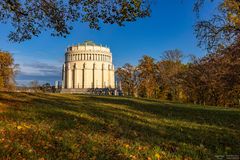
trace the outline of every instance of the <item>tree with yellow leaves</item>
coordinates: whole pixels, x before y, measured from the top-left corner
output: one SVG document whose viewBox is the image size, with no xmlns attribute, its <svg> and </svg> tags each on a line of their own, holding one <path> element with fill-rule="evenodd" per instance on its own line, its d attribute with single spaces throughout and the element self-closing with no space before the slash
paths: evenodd
<svg viewBox="0 0 240 160">
<path fill-rule="evenodd" d="M 199 21 L 196 25 L 195 28 L 196 35 L 199 41 L 199 46 L 203 46 L 210 51 L 215 51 L 220 46 L 227 47 L 239 40 L 240 32 L 240 1 L 238 0 L 224 0 L 219 5 L 217 14 L 213 15 L 211 19 Z M 198 8 L 205 1 L 203 0 L 198 0 L 199 2 L 196 8 Z"/>
<path fill-rule="evenodd" d="M 141 96 L 149 98 L 155 98 L 156 96 L 157 83 L 156 74 L 156 66 L 155 59 L 152 58 L 152 57 L 145 55 L 139 61 L 138 70 L 139 70 L 140 88 L 139 88 Z"/>
<path fill-rule="evenodd" d="M 14 64 L 14 60 L 12 56 L 9 52 L 0 51 L 0 89 L 12 89 L 15 85 L 15 81 L 14 79 L 16 74 L 18 70 L 18 65 Z"/>
</svg>

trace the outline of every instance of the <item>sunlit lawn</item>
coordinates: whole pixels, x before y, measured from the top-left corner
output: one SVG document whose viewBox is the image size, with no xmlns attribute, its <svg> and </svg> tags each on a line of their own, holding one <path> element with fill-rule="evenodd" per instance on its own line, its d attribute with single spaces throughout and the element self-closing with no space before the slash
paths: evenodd
<svg viewBox="0 0 240 160">
<path fill-rule="evenodd" d="M 187 159 L 213 159 L 214 155 L 229 154 L 240 154 L 240 109 L 227 109 L 216 107 L 205 107 L 190 105 L 139 99 L 135 99 L 120 97 L 106 97 L 83 95 L 59 94 L 50 94 L 10 93 L 2 92 L 0 95 L 0 159 L 90 159 Z"/>
</svg>

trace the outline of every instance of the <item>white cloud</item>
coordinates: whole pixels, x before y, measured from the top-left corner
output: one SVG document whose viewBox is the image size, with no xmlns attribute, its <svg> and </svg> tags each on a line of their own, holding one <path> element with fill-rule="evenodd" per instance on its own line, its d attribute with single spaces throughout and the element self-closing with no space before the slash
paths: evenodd
<svg viewBox="0 0 240 160">
<path fill-rule="evenodd" d="M 15 56 L 15 63 L 20 65 L 20 74 L 26 75 L 37 76 L 51 76 L 61 75 L 61 69 L 62 63 L 58 60 L 40 59 L 38 58 L 37 60 L 32 58 L 30 58 L 26 56 Z"/>
<path fill-rule="evenodd" d="M 30 81 L 35 80 L 39 81 L 40 84 L 48 82 L 52 84 L 53 84 L 55 80 L 61 80 L 61 71 L 62 63 L 64 62 L 59 61 L 59 59 L 54 60 L 50 59 L 39 58 L 35 57 L 30 57 L 22 55 L 14 55 L 15 63 L 20 65 L 20 71 L 16 78 L 17 84 L 20 85 L 28 85 Z"/>
</svg>

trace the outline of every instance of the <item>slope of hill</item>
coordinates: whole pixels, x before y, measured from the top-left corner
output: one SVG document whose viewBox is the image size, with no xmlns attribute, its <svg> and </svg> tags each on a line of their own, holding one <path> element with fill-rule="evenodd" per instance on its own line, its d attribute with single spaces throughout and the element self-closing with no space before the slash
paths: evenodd
<svg viewBox="0 0 240 160">
<path fill-rule="evenodd" d="M 232 154 L 240 154 L 240 109 L 227 109 L 216 107 L 206 107 L 149 100 L 118 97 L 107 97 L 83 95 L 59 94 L 8 93 L 4 92 L 0 92 L 0 159 L 76 159 L 173 159 L 212 159 L 215 155 Z"/>
</svg>

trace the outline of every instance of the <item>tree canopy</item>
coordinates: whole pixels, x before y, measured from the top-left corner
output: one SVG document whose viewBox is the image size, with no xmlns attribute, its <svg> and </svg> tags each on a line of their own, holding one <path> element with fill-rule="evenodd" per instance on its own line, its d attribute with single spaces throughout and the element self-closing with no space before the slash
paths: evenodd
<svg viewBox="0 0 240 160">
<path fill-rule="evenodd" d="M 43 31 L 50 30 L 52 36 L 59 36 L 66 37 L 73 28 L 73 22 L 77 22 L 88 23 L 89 27 L 93 29 L 100 29 L 101 24 L 116 24 L 120 26 L 124 26 L 125 22 L 131 22 L 135 21 L 139 18 L 150 17 L 152 0 L 2 0 L 0 3 L 0 23 L 11 23 L 13 29 L 9 34 L 9 40 L 15 42 L 21 42 L 30 39 L 35 36 L 39 36 Z M 214 16 L 208 19 L 199 21 L 195 26 L 196 36 L 199 41 L 199 46 L 205 46 L 208 50 L 215 49 L 220 45 L 228 46 L 234 42 L 239 37 L 240 29 L 240 0 L 222 0 L 218 6 L 219 10 Z M 194 6 L 194 10 L 199 13 L 206 0 L 195 0 Z M 215 0 L 208 0 L 213 1 Z"/>
<path fill-rule="evenodd" d="M 73 28 L 72 23 L 73 22 L 79 21 L 88 23 L 90 28 L 96 29 L 100 29 L 100 23 L 112 24 L 116 24 L 122 27 L 126 21 L 130 22 L 135 21 L 139 18 L 141 18 L 149 16 L 151 11 L 150 8 L 150 4 L 149 0 L 0 0 L 0 22 L 5 23 L 9 22 L 13 25 L 14 30 L 10 32 L 9 36 L 9 40 L 16 42 L 21 42 L 30 39 L 35 36 L 37 36 L 43 31 L 47 30 L 51 30 L 53 36 L 61 36 L 65 37 L 69 34 L 71 29 Z"/>
<path fill-rule="evenodd" d="M 227 47 L 239 40 L 240 32 L 240 1 L 238 0 L 222 0 L 218 7 L 218 12 L 208 19 L 206 20 L 202 20 L 198 21 L 195 27 L 196 35 L 199 41 L 199 46 L 203 46 L 204 47 L 210 51 L 214 51 L 220 46 Z M 198 4 L 196 7 L 198 11 L 201 5 L 202 6 L 205 0 L 198 0 Z"/>
</svg>

